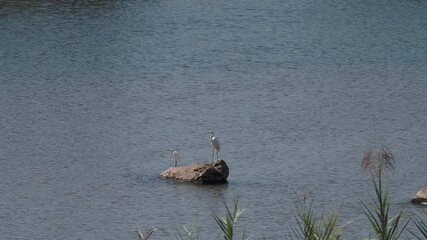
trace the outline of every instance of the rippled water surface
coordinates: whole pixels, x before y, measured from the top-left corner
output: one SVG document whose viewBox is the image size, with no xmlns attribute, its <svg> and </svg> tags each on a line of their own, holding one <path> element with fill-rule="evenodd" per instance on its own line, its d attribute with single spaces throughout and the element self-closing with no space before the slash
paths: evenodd
<svg viewBox="0 0 427 240">
<path fill-rule="evenodd" d="M 272 0 L 101 1 L 0 1 L 0 239 L 136 239 L 136 228 L 160 227 L 173 236 L 183 223 L 188 226 L 197 218 L 201 239 L 220 239 L 220 233 L 210 213 L 224 213 L 223 200 L 231 204 L 234 194 L 238 196 L 242 207 L 246 209 L 238 224 L 239 236 L 243 229 L 255 239 L 291 239 L 295 195 L 307 193 L 319 210 L 339 210 L 341 224 L 346 224 L 344 239 L 361 239 L 369 235 L 369 228 L 358 198 L 369 200 L 372 190 L 369 175 L 363 173 L 360 164 L 363 153 L 369 146 L 387 146 L 396 157 L 396 169 L 389 181 L 394 206 L 425 218 L 427 210 L 406 204 L 416 191 L 425 184 L 427 173 L 427 1 L 405 0 L 396 1 Z M 220 157 L 226 160 L 230 168 L 229 185 L 203 186 L 170 182 L 158 178 L 159 173 L 173 164 L 168 148 L 178 148 L 184 163 L 210 161 L 211 153 L 208 132 L 213 128 L 222 143 Z M 151 239 L 168 239 L 164 233 L 158 231 Z"/>
</svg>

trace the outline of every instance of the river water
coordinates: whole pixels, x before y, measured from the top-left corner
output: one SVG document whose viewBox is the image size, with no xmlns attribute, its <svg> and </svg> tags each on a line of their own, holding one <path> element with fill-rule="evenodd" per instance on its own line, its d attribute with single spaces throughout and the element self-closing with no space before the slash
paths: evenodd
<svg viewBox="0 0 427 240">
<path fill-rule="evenodd" d="M 427 182 L 427 2 L 411 0 L 321 0 L 187 0 L 183 1 L 163 0 L 38 1 L 0 1 L 0 239 L 137 239 L 136 228 L 160 227 L 174 239 L 174 234 L 185 225 L 189 228 L 194 218 L 198 223 L 201 239 L 220 239 L 220 231 L 211 216 L 212 212 L 224 214 L 224 202 L 231 204 L 236 195 L 244 211 L 237 225 L 237 235 L 241 236 L 243 229 L 254 239 L 293 239 L 292 230 L 297 196 L 306 195 L 313 201 L 317 212 L 339 211 L 339 225 L 345 224 L 344 239 L 360 239 L 368 237 L 370 230 L 359 199 L 369 201 L 373 191 L 369 176 L 360 169 L 361 158 L 368 147 L 387 146 L 396 158 L 396 170 L 387 176 L 394 209 L 406 208 L 406 212 L 426 219 L 426 209 L 409 205 L 408 200 Z M 169 149 L 177 147 L 184 163 L 210 161 L 211 153 L 208 131 L 213 129 L 222 142 L 220 155 L 230 167 L 229 185 L 204 186 L 171 182 L 159 178 L 158 174 L 173 164 Z M 151 239 L 169 239 L 164 232 L 157 231 Z"/>
</svg>

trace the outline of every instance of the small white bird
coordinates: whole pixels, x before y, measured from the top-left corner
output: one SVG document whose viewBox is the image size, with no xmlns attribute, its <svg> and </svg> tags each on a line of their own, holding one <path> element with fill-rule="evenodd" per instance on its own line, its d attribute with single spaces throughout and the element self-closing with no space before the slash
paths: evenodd
<svg viewBox="0 0 427 240">
<path fill-rule="evenodd" d="M 214 133 L 212 129 L 209 133 L 211 134 L 211 138 L 212 154 L 212 163 L 214 159 L 214 154 L 216 151 L 216 156 L 217 156 L 216 160 L 218 160 L 218 152 L 220 152 L 220 145 L 219 140 L 218 138 L 214 136 Z"/>
<path fill-rule="evenodd" d="M 175 167 L 177 167 L 177 162 L 180 161 L 181 161 L 181 160 L 180 156 L 176 150 L 172 149 L 170 149 L 171 152 L 174 158 L 175 163 Z"/>
</svg>

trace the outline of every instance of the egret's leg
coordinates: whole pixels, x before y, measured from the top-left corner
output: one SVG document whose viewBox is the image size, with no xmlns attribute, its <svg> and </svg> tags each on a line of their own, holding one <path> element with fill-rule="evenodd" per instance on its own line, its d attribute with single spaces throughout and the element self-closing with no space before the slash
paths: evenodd
<svg viewBox="0 0 427 240">
<path fill-rule="evenodd" d="M 214 149 L 212 147 L 212 163 L 214 160 Z"/>
</svg>

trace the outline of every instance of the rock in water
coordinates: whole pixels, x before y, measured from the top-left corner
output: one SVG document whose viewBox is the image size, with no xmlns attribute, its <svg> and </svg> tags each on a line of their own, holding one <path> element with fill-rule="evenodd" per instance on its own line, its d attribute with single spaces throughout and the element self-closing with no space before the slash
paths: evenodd
<svg viewBox="0 0 427 240">
<path fill-rule="evenodd" d="M 412 203 L 419 204 L 427 205 L 427 187 L 424 188 L 418 191 L 414 197 L 411 201 Z"/>
<path fill-rule="evenodd" d="M 164 179 L 169 179 L 181 181 L 186 182 L 190 182 L 206 184 L 220 184 L 227 183 L 227 179 L 229 174 L 229 169 L 225 161 L 221 159 L 214 162 L 213 164 L 209 163 L 195 163 L 185 166 L 175 167 L 171 167 L 166 170 L 160 174 L 160 177 Z"/>
</svg>

